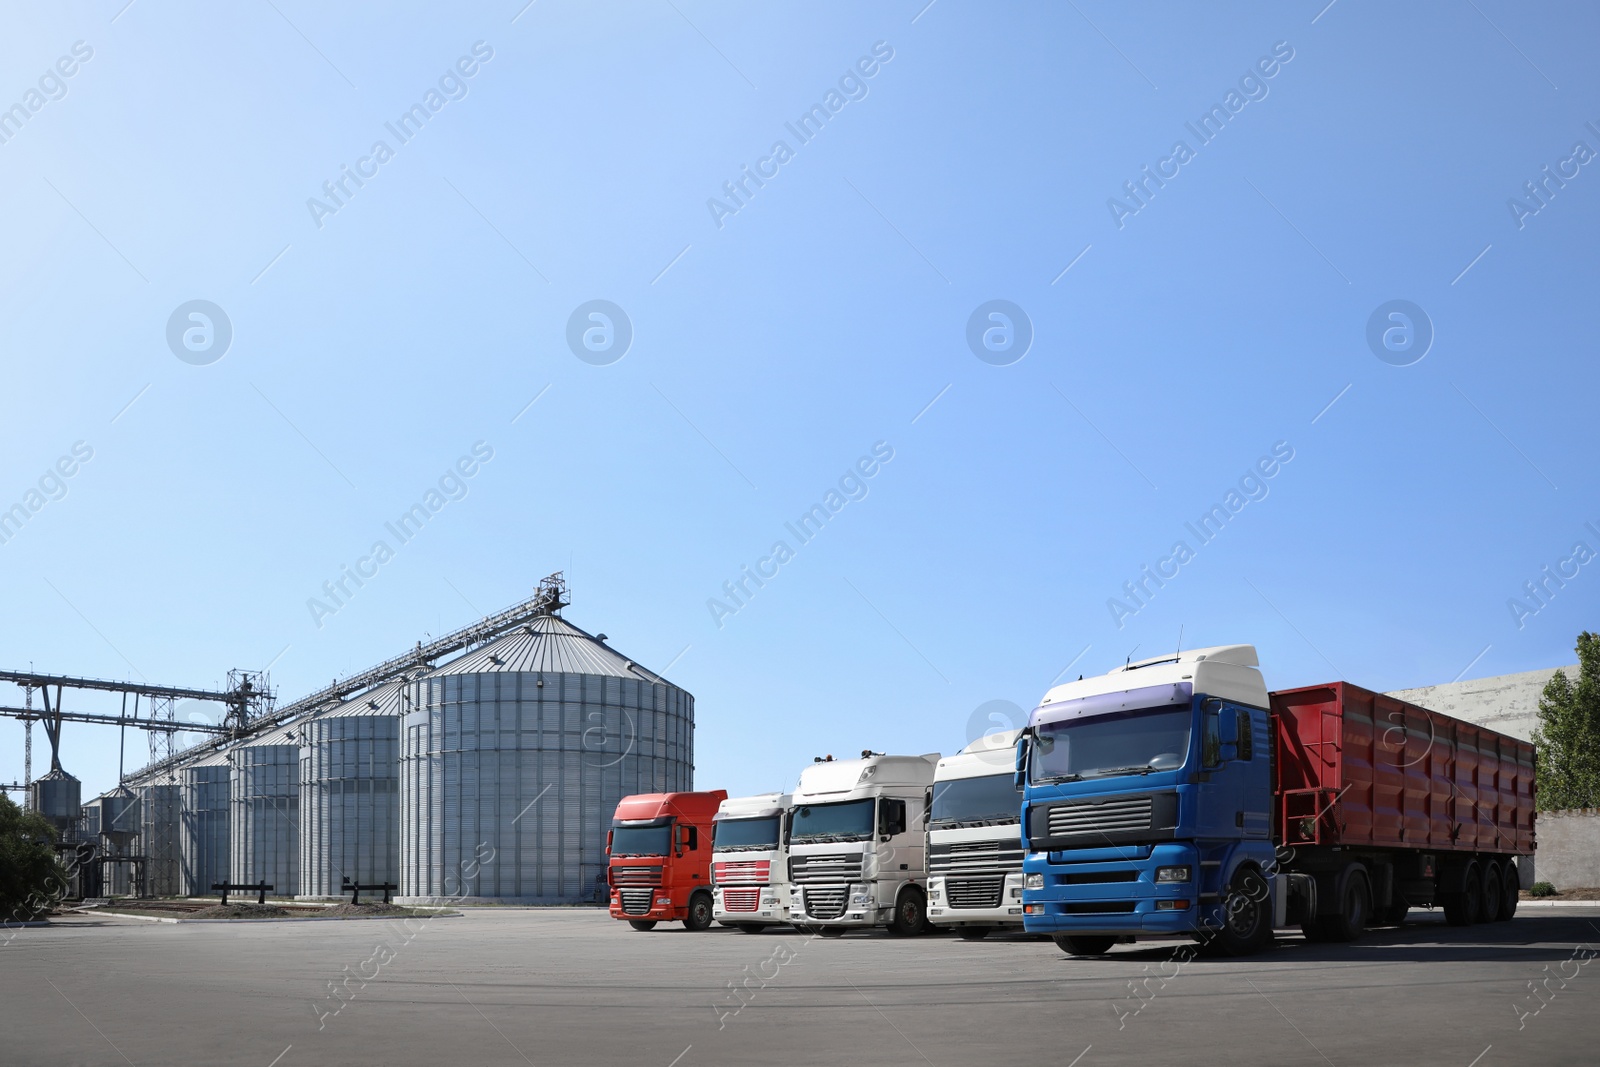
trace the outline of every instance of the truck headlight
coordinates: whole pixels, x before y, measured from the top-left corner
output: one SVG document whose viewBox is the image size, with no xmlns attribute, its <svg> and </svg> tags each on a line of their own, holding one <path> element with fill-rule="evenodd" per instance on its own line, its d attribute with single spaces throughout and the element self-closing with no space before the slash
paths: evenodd
<svg viewBox="0 0 1600 1067">
<path fill-rule="evenodd" d="M 1186 883 L 1191 881 L 1192 868 L 1187 865 L 1157 867 L 1155 874 L 1155 880 L 1156 884 L 1169 883 Z"/>
<path fill-rule="evenodd" d="M 1029 873 L 1024 875 L 1024 889 L 1039 890 L 1044 888 L 1044 875 L 1041 873 Z"/>
</svg>

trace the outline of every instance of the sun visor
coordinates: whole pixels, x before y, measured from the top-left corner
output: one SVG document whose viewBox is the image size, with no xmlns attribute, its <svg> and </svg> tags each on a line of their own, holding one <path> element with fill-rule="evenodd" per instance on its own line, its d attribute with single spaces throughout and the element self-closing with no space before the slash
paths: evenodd
<svg viewBox="0 0 1600 1067">
<path fill-rule="evenodd" d="M 1029 727 L 1068 720 L 1082 719 L 1141 709 L 1187 704 L 1193 699 L 1193 686 L 1191 682 L 1179 682 L 1093 695 L 1038 707 L 1030 714 Z"/>
</svg>

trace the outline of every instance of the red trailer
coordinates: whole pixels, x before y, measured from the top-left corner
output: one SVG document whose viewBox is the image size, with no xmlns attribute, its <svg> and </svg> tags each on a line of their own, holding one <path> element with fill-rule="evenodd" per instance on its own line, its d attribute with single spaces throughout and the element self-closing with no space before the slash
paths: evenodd
<svg viewBox="0 0 1600 1067">
<path fill-rule="evenodd" d="M 1442 905 L 1452 925 L 1509 919 L 1516 909 L 1519 885 L 1515 859 L 1535 851 L 1534 750 L 1530 743 L 1343 682 L 1270 693 L 1273 746 L 1274 839 L 1282 846 L 1282 871 L 1315 882 L 1302 918 L 1308 937 L 1344 939 L 1360 930 L 1363 896 L 1378 922 L 1398 922 L 1409 907 Z"/>
</svg>

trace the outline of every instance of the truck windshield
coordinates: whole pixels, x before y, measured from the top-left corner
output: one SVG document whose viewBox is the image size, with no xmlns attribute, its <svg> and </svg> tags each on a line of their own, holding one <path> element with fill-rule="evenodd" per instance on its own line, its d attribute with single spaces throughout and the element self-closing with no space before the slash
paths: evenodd
<svg viewBox="0 0 1600 1067">
<path fill-rule="evenodd" d="M 1039 725 L 1036 729 L 1030 764 L 1030 777 L 1033 782 L 1063 781 L 1087 777 L 1142 773 L 1180 768 L 1186 759 L 1189 745 L 1192 711 L 1188 706 L 1166 706 Z"/>
<path fill-rule="evenodd" d="M 621 826 L 613 828 L 611 851 L 612 856 L 665 856 L 671 849 L 671 824 L 665 822 L 657 825 L 641 826 Z"/>
<path fill-rule="evenodd" d="M 936 829 L 1013 824 L 1020 822 L 1021 794 L 1011 773 L 935 782 L 933 793 L 930 828 Z"/>
<path fill-rule="evenodd" d="M 776 849 L 779 843 L 780 819 L 775 815 L 768 817 L 760 817 L 720 820 L 715 823 L 713 849 L 719 851 Z"/>
<path fill-rule="evenodd" d="M 791 843 L 854 841 L 871 839 L 874 831 L 874 799 L 864 799 L 824 804 L 796 806 L 792 819 L 790 837 Z"/>
</svg>

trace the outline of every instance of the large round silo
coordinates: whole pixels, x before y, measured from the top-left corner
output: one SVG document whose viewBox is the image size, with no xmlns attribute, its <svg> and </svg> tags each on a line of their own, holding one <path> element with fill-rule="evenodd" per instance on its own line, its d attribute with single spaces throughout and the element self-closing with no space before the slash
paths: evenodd
<svg viewBox="0 0 1600 1067">
<path fill-rule="evenodd" d="M 274 728 L 229 750 L 232 764 L 229 787 L 230 821 L 230 881 L 236 884 L 256 884 L 265 880 L 274 896 L 291 897 L 298 893 L 299 849 L 299 797 L 298 780 L 300 735 L 303 722 Z"/>
<path fill-rule="evenodd" d="M 230 881 L 230 781 L 231 767 L 227 753 L 217 752 L 184 765 L 178 772 L 182 791 L 181 806 L 181 891 L 190 896 L 209 896 L 213 885 Z"/>
<path fill-rule="evenodd" d="M 693 789 L 693 697 L 557 616 L 547 614 L 410 684 L 401 722 L 401 893 L 411 901 L 445 897 L 538 903 L 592 903 L 603 899 L 605 835 L 618 800 L 629 794 Z"/>
<path fill-rule="evenodd" d="M 400 816 L 398 776 L 401 682 L 394 680 L 303 723 L 300 753 L 300 896 L 309 899 L 340 897 L 344 881 L 360 884 L 398 883 Z"/>
</svg>

